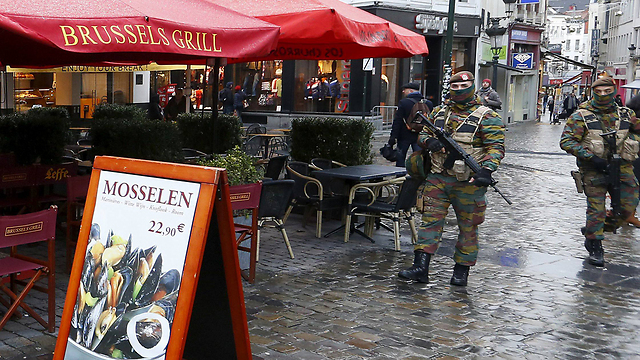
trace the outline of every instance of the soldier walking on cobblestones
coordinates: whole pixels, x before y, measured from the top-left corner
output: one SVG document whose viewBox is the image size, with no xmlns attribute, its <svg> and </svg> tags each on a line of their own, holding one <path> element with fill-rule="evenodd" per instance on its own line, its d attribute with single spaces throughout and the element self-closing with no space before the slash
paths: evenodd
<svg viewBox="0 0 640 360">
<path fill-rule="evenodd" d="M 621 158 L 620 171 L 620 201 L 622 216 L 612 220 L 612 229 L 619 227 L 633 212 L 638 204 L 638 182 L 634 175 L 632 161 L 638 158 L 639 146 L 640 125 L 633 110 L 618 105 L 614 100 L 615 84 L 612 78 L 601 78 L 592 83 L 593 97 L 590 101 L 581 104 L 579 109 L 567 120 L 560 142 L 561 148 L 576 157 L 587 199 L 586 227 L 582 229 L 586 239 L 584 244 L 589 254 L 589 263 L 596 266 L 604 266 L 604 253 L 603 244 L 606 214 L 605 203 L 606 194 L 611 191 L 607 182 L 602 180 L 610 170 L 607 159 L 610 151 L 607 143 L 601 135 L 616 130 L 616 149 Z"/>
<path fill-rule="evenodd" d="M 429 121 L 450 134 L 455 141 L 482 166 L 482 170 L 474 175 L 462 160 L 450 158 L 443 144 L 431 134 L 422 131 L 418 144 L 431 152 L 431 172 L 428 174 L 418 199 L 418 207 L 422 207 L 422 223 L 419 229 L 417 243 L 414 247 L 414 262 L 412 267 L 399 272 L 399 277 L 428 283 L 428 268 L 431 257 L 436 251 L 441 240 L 445 219 L 450 205 L 454 207 L 459 227 L 459 233 L 454 256 L 455 264 L 451 285 L 466 286 L 470 266 L 475 265 L 478 253 L 478 225 L 484 221 L 486 206 L 485 192 L 491 183 L 491 173 L 497 169 L 504 154 L 504 126 L 499 114 L 482 104 L 481 99 L 475 94 L 474 75 L 467 70 L 453 75 L 450 81 L 450 103 L 435 108 L 429 116 Z"/>
</svg>

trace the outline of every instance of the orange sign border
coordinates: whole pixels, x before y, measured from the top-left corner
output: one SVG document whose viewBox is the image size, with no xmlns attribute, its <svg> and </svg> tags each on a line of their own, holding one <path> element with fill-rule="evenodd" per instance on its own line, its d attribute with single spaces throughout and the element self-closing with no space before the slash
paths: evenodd
<svg viewBox="0 0 640 360">
<path fill-rule="evenodd" d="M 199 277 L 199 272 L 203 259 L 203 255 L 214 205 L 218 224 L 233 330 L 237 359 L 251 359 L 251 351 L 243 292 L 233 229 L 233 221 L 229 196 L 229 187 L 226 169 L 106 156 L 97 156 L 95 160 L 84 210 L 82 224 L 79 235 L 58 335 L 53 360 L 64 360 L 70 329 L 71 320 L 79 286 L 84 259 L 87 248 L 87 242 L 80 239 L 88 239 L 96 203 L 98 182 L 101 170 L 201 183 L 200 192 L 196 209 L 180 287 L 180 292 L 176 309 L 184 309 L 175 314 L 165 357 L 167 360 L 182 359 L 185 344 Z M 216 193 L 219 188 L 221 196 L 216 200 Z"/>
</svg>

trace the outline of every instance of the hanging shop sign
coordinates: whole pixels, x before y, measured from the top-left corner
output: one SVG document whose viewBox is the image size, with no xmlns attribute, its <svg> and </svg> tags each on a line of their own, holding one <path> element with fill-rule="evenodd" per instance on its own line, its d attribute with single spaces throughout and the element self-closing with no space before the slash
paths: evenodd
<svg viewBox="0 0 640 360">
<path fill-rule="evenodd" d="M 221 169 L 110 157 L 97 157 L 92 175 L 54 356 L 55 360 L 130 358 L 165 359 L 204 358 L 201 349 L 206 346 L 224 354 L 223 358 L 251 359 L 251 355 L 237 255 L 234 248 L 233 227 L 226 172 Z M 202 328 L 202 319 L 207 323 L 207 328 Z"/>
<path fill-rule="evenodd" d="M 533 53 L 513 53 L 512 56 L 512 66 L 519 69 L 532 69 L 533 67 Z"/>
</svg>

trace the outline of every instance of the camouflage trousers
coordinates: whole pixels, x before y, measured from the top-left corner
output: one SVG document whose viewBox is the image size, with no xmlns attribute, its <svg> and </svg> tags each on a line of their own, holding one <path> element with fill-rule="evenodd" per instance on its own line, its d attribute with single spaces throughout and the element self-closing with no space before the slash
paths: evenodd
<svg viewBox="0 0 640 360">
<path fill-rule="evenodd" d="M 587 239 L 604 240 L 604 226 L 606 215 L 605 202 L 607 191 L 607 186 L 593 186 L 591 180 L 600 178 L 604 175 L 591 171 L 583 171 L 584 190 L 587 197 L 586 226 L 585 236 Z M 621 219 L 617 219 L 617 225 L 620 226 L 629 215 L 631 215 L 638 205 L 638 182 L 632 171 L 626 171 L 621 173 L 621 202 L 623 213 Z"/>
<path fill-rule="evenodd" d="M 455 262 L 462 265 L 471 266 L 475 265 L 478 253 L 478 225 L 485 220 L 486 201 L 485 197 L 486 187 L 479 187 L 471 184 L 466 181 L 458 181 L 455 177 L 447 175 L 430 173 L 417 199 L 422 205 L 422 222 L 418 231 L 418 240 L 413 250 L 420 250 L 432 254 L 436 252 L 442 237 L 443 227 L 449 206 L 453 206 L 457 219 L 459 231 L 454 257 Z"/>
</svg>

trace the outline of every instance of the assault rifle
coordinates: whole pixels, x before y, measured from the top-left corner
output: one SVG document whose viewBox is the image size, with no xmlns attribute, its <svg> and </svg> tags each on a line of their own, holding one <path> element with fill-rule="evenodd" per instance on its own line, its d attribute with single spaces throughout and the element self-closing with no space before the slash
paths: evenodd
<svg viewBox="0 0 640 360">
<path fill-rule="evenodd" d="M 612 211 L 614 218 L 622 218 L 621 194 L 620 171 L 621 157 L 617 152 L 616 136 L 617 132 L 615 129 L 606 133 L 601 134 L 609 149 L 609 153 L 607 159 L 608 164 L 605 179 L 608 191 L 611 197 L 611 204 L 613 211 Z"/>
<path fill-rule="evenodd" d="M 416 114 L 421 118 L 421 124 L 427 127 L 430 132 L 434 134 L 437 138 L 445 147 L 449 154 L 444 164 L 445 168 L 449 169 L 452 167 L 455 160 L 463 160 L 466 165 L 475 173 L 478 173 L 482 168 L 471 155 L 467 154 L 461 146 L 448 134 L 444 131 L 438 128 L 421 113 Z M 496 187 L 497 181 L 491 177 L 491 182 L 490 186 L 510 205 L 513 203 Z"/>
</svg>

